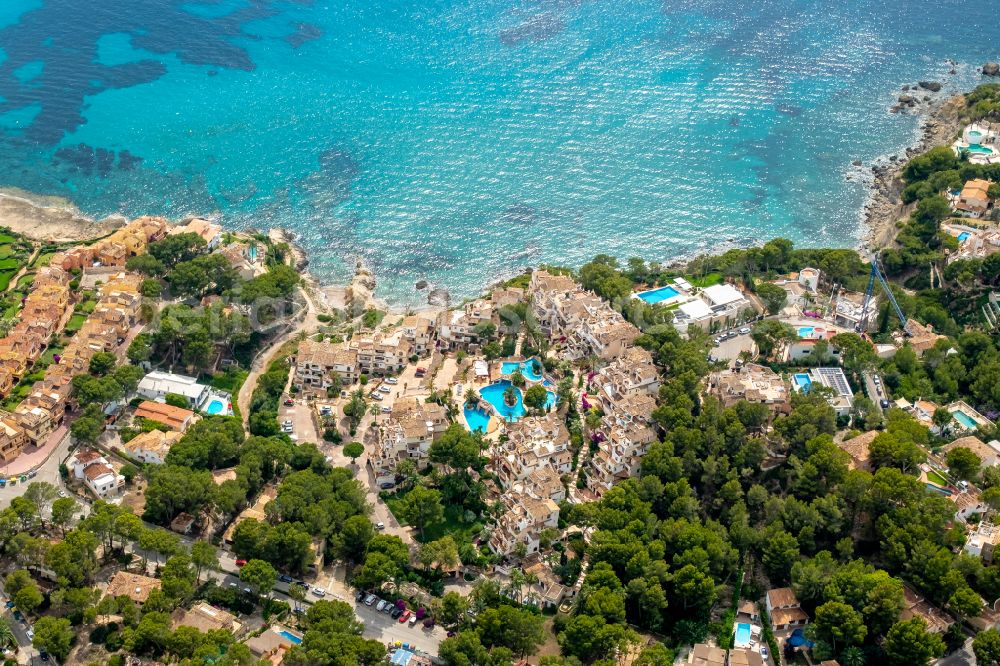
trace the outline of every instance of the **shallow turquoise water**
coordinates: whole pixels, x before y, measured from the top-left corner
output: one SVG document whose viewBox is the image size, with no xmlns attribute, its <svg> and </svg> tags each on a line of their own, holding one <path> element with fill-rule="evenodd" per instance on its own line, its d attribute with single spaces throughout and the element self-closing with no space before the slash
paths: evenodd
<svg viewBox="0 0 1000 666">
<path fill-rule="evenodd" d="M 313 257 L 312 271 L 325 280 L 344 279 L 358 254 L 370 262 L 380 281 L 379 294 L 397 303 L 420 301 L 413 282 L 424 277 L 462 297 L 476 292 L 485 282 L 539 262 L 579 264 L 597 252 L 660 259 L 783 235 L 809 245 L 854 245 L 865 191 L 849 163 L 897 151 L 913 137 L 915 118 L 886 113 L 902 85 L 929 78 L 947 82 L 945 92 L 977 83 L 979 64 L 998 57 L 996 22 L 1000 0 L 902 3 L 885 0 L 738 1 L 700 0 L 408 0 L 8 0 L 0 5 L 0 184 L 66 196 L 92 215 L 217 213 L 233 228 L 283 226 L 297 232 Z M 952 76 L 946 57 L 960 62 Z"/>
</svg>

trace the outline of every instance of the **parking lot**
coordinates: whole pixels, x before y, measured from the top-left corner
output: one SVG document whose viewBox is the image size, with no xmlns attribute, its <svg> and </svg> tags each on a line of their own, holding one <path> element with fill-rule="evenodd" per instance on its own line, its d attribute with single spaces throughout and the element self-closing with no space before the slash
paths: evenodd
<svg viewBox="0 0 1000 666">
<path fill-rule="evenodd" d="M 718 360 L 731 361 L 737 359 L 741 352 L 755 353 L 756 347 L 749 333 L 740 333 L 739 330 L 748 330 L 748 327 L 732 331 L 735 335 L 720 340 L 717 346 L 715 346 L 709 351 L 712 358 Z M 712 340 L 719 340 L 723 334 L 716 334 Z"/>
<path fill-rule="evenodd" d="M 439 643 L 446 637 L 446 633 L 441 627 L 425 628 L 420 621 L 411 626 L 408 622 L 402 624 L 388 614 L 376 610 L 376 603 L 370 606 L 354 601 L 353 596 L 350 603 L 356 603 L 356 614 L 365 625 L 364 636 L 386 643 L 397 641 L 413 645 L 420 649 L 437 655 Z"/>
</svg>

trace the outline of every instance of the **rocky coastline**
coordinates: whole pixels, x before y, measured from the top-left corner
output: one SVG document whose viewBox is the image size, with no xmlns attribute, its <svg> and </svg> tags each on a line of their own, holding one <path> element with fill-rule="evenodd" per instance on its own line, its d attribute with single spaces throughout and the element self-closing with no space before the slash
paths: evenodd
<svg viewBox="0 0 1000 666">
<path fill-rule="evenodd" d="M 898 229 L 898 223 L 909 215 L 909 206 L 904 205 L 901 198 L 903 187 L 902 170 L 909 159 L 938 145 L 950 143 L 962 127 L 960 112 L 966 100 L 962 94 L 942 99 L 930 98 L 908 107 L 923 115 L 917 141 L 900 154 L 891 155 L 874 163 L 870 168 L 870 194 L 862 212 L 864 229 L 861 244 L 862 248 L 873 249 L 891 245 Z M 861 162 L 855 162 L 853 166 L 862 167 Z"/>
</svg>

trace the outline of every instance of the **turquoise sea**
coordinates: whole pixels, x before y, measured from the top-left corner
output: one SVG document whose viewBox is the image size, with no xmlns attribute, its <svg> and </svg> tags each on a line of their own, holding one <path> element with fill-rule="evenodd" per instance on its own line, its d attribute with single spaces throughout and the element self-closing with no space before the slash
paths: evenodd
<svg viewBox="0 0 1000 666">
<path fill-rule="evenodd" d="M 917 119 L 887 113 L 902 85 L 929 78 L 947 83 L 944 93 L 980 83 L 979 65 L 1000 58 L 1000 0 L 336 0 L 6 0 L 0 4 L 0 185 L 65 196 L 90 215 L 218 213 L 230 228 L 284 226 L 300 234 L 318 278 L 332 282 L 345 278 L 360 255 L 376 270 L 380 295 L 395 303 L 419 301 L 414 282 L 424 278 L 462 297 L 523 266 L 543 262 L 579 264 L 598 252 L 663 260 L 730 242 L 751 243 L 781 234 L 804 244 L 853 246 L 860 235 L 859 214 L 867 193 L 850 162 L 898 152 L 913 139 Z"/>
</svg>

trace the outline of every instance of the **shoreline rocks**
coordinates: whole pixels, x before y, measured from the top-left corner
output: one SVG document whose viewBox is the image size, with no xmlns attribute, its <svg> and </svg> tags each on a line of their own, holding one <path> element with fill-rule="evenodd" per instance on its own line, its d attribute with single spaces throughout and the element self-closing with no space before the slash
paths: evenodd
<svg viewBox="0 0 1000 666">
<path fill-rule="evenodd" d="M 982 74 L 985 76 L 1000 76 L 1000 63 L 992 62 L 988 62 L 983 65 L 982 70 Z"/>
</svg>

